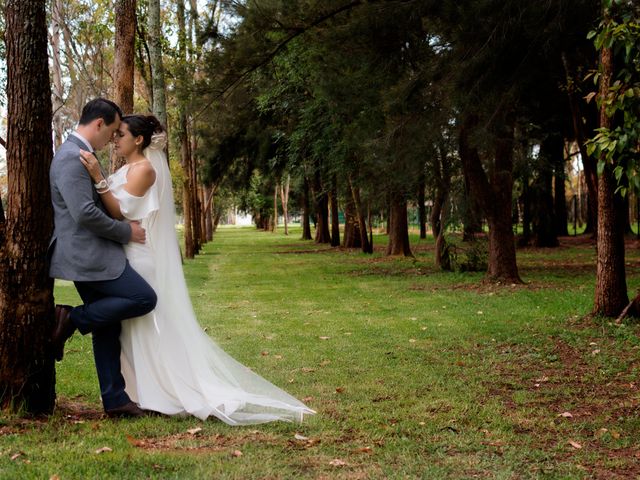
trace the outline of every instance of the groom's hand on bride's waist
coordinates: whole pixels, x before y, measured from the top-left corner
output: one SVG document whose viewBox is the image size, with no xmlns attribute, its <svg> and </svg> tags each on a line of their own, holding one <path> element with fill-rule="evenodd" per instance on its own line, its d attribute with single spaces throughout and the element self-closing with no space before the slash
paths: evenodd
<svg viewBox="0 0 640 480">
<path fill-rule="evenodd" d="M 140 243 L 144 244 L 146 240 L 146 234 L 145 229 L 141 226 L 139 221 L 130 221 L 131 231 L 131 237 L 130 242 Z"/>
</svg>

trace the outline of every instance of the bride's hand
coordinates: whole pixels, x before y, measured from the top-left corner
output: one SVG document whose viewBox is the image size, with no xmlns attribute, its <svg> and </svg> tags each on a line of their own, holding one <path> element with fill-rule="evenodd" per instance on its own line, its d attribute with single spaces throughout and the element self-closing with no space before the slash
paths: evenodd
<svg viewBox="0 0 640 480">
<path fill-rule="evenodd" d="M 80 149 L 80 160 L 85 167 L 89 173 L 94 182 L 96 183 L 103 179 L 103 175 L 101 171 L 100 166 L 97 159 L 93 153 Z"/>
</svg>

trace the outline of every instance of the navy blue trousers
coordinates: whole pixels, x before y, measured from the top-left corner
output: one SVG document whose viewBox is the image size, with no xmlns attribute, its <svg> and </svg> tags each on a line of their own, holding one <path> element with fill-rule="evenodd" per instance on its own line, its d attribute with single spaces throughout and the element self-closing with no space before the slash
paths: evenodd
<svg viewBox="0 0 640 480">
<path fill-rule="evenodd" d="M 120 341 L 121 321 L 149 313 L 155 308 L 157 297 L 150 285 L 127 263 L 120 277 L 114 280 L 83 282 L 74 282 L 77 290 L 84 304 L 73 309 L 70 315 L 71 320 L 82 334 L 92 333 L 93 351 L 104 409 L 110 410 L 121 406 L 131 401 L 125 391 L 125 383 L 121 371 L 120 355 L 121 351 Z"/>
</svg>

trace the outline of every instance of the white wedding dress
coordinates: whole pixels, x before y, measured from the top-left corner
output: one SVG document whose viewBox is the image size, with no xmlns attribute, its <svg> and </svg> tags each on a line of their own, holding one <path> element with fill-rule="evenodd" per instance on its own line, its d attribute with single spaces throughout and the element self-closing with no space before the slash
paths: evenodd
<svg viewBox="0 0 640 480">
<path fill-rule="evenodd" d="M 175 214 L 171 179 L 166 157 L 162 150 L 163 138 L 155 135 L 152 145 L 144 151 L 156 171 L 156 181 L 143 197 L 132 196 L 124 188 L 127 181 L 128 164 L 109 177 L 109 184 L 113 194 L 119 201 L 122 213 L 126 219 L 139 220 L 146 231 L 146 244 L 131 243 L 125 246 L 126 255 L 131 265 L 156 291 L 158 299 L 156 309 L 150 314 L 122 322 L 121 344 L 122 348 L 121 360 L 128 396 L 142 408 L 170 415 L 190 414 L 202 419 L 213 416 L 231 425 L 263 423 L 276 420 L 301 421 L 304 415 L 316 413 L 301 402 L 264 379 L 226 354 L 200 327 L 194 313 L 183 274 L 180 252 L 174 228 Z"/>
</svg>

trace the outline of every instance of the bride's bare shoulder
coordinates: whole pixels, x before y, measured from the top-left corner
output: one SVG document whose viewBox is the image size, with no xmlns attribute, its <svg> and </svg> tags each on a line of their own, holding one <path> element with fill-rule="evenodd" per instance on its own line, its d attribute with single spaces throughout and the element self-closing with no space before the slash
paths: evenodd
<svg viewBox="0 0 640 480">
<path fill-rule="evenodd" d="M 127 190 L 134 195 L 142 195 L 155 183 L 156 173 L 151 163 L 147 161 L 143 161 L 131 166 L 127 176 Z"/>
</svg>

